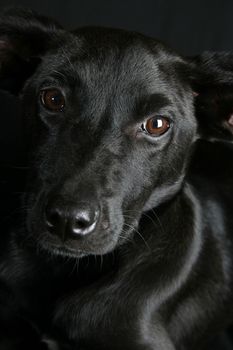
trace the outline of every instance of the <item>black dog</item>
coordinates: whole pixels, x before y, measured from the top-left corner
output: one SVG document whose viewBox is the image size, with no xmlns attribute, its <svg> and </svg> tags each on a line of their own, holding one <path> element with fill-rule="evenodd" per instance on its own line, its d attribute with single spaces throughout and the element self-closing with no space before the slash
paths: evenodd
<svg viewBox="0 0 233 350">
<path fill-rule="evenodd" d="M 2 234 L 0 273 L 1 291 L 0 298 L 1 349 L 41 349 L 47 346 L 41 340 L 44 334 L 49 334 L 70 345 L 72 349 L 145 349 L 200 349 L 215 332 L 227 326 L 232 321 L 232 240 L 230 236 L 233 227 L 232 206 L 233 173 L 231 144 L 233 129 L 233 67 L 231 55 L 206 54 L 191 60 L 183 58 L 152 39 L 136 33 L 98 28 L 87 28 L 68 33 L 53 21 L 29 12 L 12 12 L 2 15 L 0 22 L 0 58 L 1 88 L 20 95 L 21 111 L 25 124 L 25 135 L 29 152 L 30 170 L 26 200 L 27 212 L 21 228 L 10 235 Z"/>
</svg>

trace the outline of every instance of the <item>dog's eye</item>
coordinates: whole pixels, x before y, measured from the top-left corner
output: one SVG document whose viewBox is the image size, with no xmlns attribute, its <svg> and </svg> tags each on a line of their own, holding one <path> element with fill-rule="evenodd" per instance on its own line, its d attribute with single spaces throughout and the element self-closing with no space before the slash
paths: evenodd
<svg viewBox="0 0 233 350">
<path fill-rule="evenodd" d="M 166 132 L 167 132 L 170 127 L 170 122 L 168 118 L 161 116 L 155 116 L 148 119 L 141 125 L 141 129 L 148 134 L 152 136 L 156 137 L 160 136 Z"/>
<path fill-rule="evenodd" d="M 65 98 L 61 91 L 57 89 L 53 88 L 54 89 L 46 89 L 41 91 L 40 95 L 40 99 L 43 106 L 47 109 L 54 112 L 62 112 L 65 106 Z"/>
</svg>

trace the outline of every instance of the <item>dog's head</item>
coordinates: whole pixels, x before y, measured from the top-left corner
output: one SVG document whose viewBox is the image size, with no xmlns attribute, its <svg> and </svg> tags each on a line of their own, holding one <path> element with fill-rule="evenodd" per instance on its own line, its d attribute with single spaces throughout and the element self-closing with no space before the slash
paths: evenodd
<svg viewBox="0 0 233 350">
<path fill-rule="evenodd" d="M 214 73 L 208 71 L 209 58 L 204 58 L 198 63 L 204 67 L 202 76 L 196 72 L 196 64 L 181 57 L 154 40 L 139 34 L 114 29 L 86 28 L 71 32 L 67 32 L 54 22 L 30 12 L 13 12 L 6 13 L 0 20 L 0 87 L 20 94 L 24 119 L 34 164 L 28 201 L 29 210 L 27 220 L 28 230 L 42 247 L 56 253 L 78 256 L 107 253 L 125 241 L 137 226 L 143 212 L 149 210 L 172 197 L 181 189 L 193 145 L 201 130 L 207 136 L 212 127 L 219 135 L 231 135 L 233 121 L 231 115 L 233 104 L 224 113 L 220 113 L 222 97 L 220 96 L 215 110 L 211 101 L 220 85 L 229 90 L 226 81 L 212 80 Z M 201 122 L 195 117 L 195 103 L 201 116 Z M 212 114 L 217 115 L 213 123 Z"/>
</svg>

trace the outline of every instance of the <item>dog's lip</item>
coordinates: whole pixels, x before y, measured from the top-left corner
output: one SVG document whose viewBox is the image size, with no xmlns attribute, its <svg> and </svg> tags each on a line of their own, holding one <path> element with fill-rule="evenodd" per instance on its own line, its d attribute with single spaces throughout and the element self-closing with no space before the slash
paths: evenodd
<svg viewBox="0 0 233 350">
<path fill-rule="evenodd" d="M 45 245 L 43 243 L 43 247 L 45 247 L 48 252 L 55 254 L 53 255 L 58 255 L 60 254 L 66 256 L 71 256 L 75 258 L 79 258 L 87 255 L 91 255 L 96 254 L 93 252 L 88 250 L 82 249 L 74 249 L 70 247 L 64 246 L 66 245 L 55 244 L 50 242 Z"/>
<path fill-rule="evenodd" d="M 99 253 L 95 250 L 89 250 L 83 249 L 81 250 L 77 249 L 73 249 L 70 247 L 64 246 L 60 246 L 52 245 L 54 246 L 49 245 L 46 250 L 51 251 L 49 252 L 55 255 L 59 255 L 76 258 L 80 258 L 88 256 L 95 256 L 99 254 L 101 255 L 106 254 L 104 253 Z M 106 253 L 109 252 L 108 249 Z"/>
<path fill-rule="evenodd" d="M 74 242 L 79 242 L 81 241 L 76 239 L 71 239 L 64 242 L 59 239 L 59 237 L 52 235 L 49 231 L 45 231 L 47 232 L 44 232 L 44 238 L 43 240 L 39 242 L 39 245 L 44 249 L 55 255 L 61 254 L 65 255 L 69 256 L 68 255 L 79 258 L 80 257 L 90 255 L 102 254 L 103 253 L 99 251 L 105 250 L 106 247 L 104 245 L 100 245 L 98 248 L 89 246 L 90 243 L 88 244 L 85 239 L 81 240 L 83 243 L 82 242 L 82 247 L 73 247 Z M 106 228 L 105 232 L 107 231 L 109 235 L 109 230 L 107 229 Z M 107 244 L 107 249 L 108 251 L 109 244 Z"/>
</svg>

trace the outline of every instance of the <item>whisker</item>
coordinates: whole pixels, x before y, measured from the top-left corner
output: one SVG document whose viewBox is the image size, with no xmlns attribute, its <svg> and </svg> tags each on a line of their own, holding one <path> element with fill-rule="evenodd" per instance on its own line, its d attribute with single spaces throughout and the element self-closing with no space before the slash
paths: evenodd
<svg viewBox="0 0 233 350">
<path fill-rule="evenodd" d="M 148 249 L 149 250 L 151 251 L 151 249 L 141 233 L 133 226 L 129 224 L 125 223 L 123 224 L 127 226 L 132 229 L 133 229 L 133 231 L 137 233 L 143 241 L 146 246 Z"/>
<path fill-rule="evenodd" d="M 165 234 L 165 230 L 161 221 L 159 217 L 156 213 L 154 208 L 153 207 L 152 212 L 157 220 L 161 229 L 164 234 Z"/>
<path fill-rule="evenodd" d="M 132 237 L 124 236 L 125 235 L 119 234 L 119 237 L 122 238 L 123 241 L 126 242 L 133 243 L 134 242 Z M 124 230 L 122 230 L 122 232 L 123 234 L 127 234 L 128 233 Z"/>
<path fill-rule="evenodd" d="M 73 268 L 71 272 L 71 276 L 73 274 L 76 269 L 77 274 L 79 270 L 79 258 L 73 259 L 71 259 L 69 256 L 70 260 L 68 261 L 72 260 L 72 262 L 74 259 L 74 264 Z"/>
<path fill-rule="evenodd" d="M 158 226 L 156 223 L 150 215 L 146 213 L 135 210 L 127 210 L 124 212 L 134 212 L 138 214 L 138 213 L 141 214 L 141 217 L 145 216 L 146 217 L 151 220 L 152 224 L 153 222 L 154 227 L 158 227 L 159 224 L 159 226 L 162 230 L 163 233 L 165 233 L 165 230 L 161 221 L 158 215 L 156 214 L 155 209 L 154 207 L 152 210 L 151 208 L 151 211 L 153 214 L 158 223 Z"/>
</svg>

